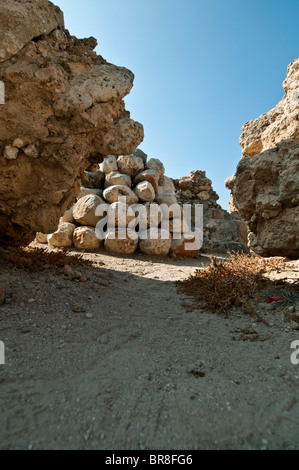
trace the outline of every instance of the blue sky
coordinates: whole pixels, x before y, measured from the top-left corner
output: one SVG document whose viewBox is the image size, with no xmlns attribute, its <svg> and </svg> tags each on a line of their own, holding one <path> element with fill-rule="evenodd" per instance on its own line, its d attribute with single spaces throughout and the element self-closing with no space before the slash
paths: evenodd
<svg viewBox="0 0 299 470">
<path fill-rule="evenodd" d="M 97 50 L 108 62 L 129 68 L 135 75 L 135 86 L 125 101 L 132 118 L 142 123 L 145 129 L 145 139 L 140 147 L 152 158 L 158 158 L 163 161 L 168 176 L 175 178 L 188 174 L 193 170 L 205 170 L 220 198 L 220 203 L 227 209 L 230 195 L 224 186 L 224 180 L 234 173 L 241 156 L 239 141 L 242 125 L 273 108 L 283 96 L 282 82 L 285 78 L 288 64 L 299 56 L 299 36 L 298 32 L 299 0 L 84 0 L 52 0 L 64 10 L 66 26 L 77 37 L 95 36 L 99 43 Z"/>
</svg>

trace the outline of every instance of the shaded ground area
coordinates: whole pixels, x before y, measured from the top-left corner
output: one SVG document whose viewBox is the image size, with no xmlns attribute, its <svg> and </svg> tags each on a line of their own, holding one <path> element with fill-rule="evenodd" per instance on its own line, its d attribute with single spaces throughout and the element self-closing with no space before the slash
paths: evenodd
<svg viewBox="0 0 299 470">
<path fill-rule="evenodd" d="M 55 268 L 45 262 L 43 271 L 21 270 L 0 262 L 0 280 L 7 282 L 7 302 L 0 307 L 0 340 L 5 343 L 6 365 L 0 367 L 0 449 L 151 449 L 155 450 L 234 449 L 299 449 L 299 400 L 298 395 L 299 367 L 291 364 L 291 343 L 299 338 L 299 333 L 279 308 L 263 312 L 267 325 L 255 320 L 234 308 L 227 318 L 192 307 L 192 301 L 177 290 L 176 281 L 185 279 L 203 263 L 208 264 L 208 257 L 189 260 L 160 260 L 138 255 L 132 260 L 102 253 L 83 256 L 93 261 L 93 266 L 76 265 L 66 268 Z M 254 331 L 260 340 L 250 341 Z"/>
</svg>

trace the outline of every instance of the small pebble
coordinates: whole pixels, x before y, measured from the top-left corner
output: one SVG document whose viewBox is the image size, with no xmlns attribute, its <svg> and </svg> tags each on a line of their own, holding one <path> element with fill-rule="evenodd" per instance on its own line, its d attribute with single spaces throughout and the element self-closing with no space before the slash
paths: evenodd
<svg viewBox="0 0 299 470">
<path fill-rule="evenodd" d="M 72 307 L 74 308 L 72 309 L 74 313 L 85 313 L 86 311 L 86 309 L 82 306 L 74 306 L 76 307 Z"/>
</svg>

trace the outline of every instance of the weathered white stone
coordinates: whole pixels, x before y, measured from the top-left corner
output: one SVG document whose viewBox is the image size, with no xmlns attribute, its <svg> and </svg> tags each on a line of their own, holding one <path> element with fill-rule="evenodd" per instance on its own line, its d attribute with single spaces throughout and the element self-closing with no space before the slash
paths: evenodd
<svg viewBox="0 0 299 470">
<path fill-rule="evenodd" d="M 177 203 L 177 198 L 175 192 L 165 187 L 161 186 L 158 187 L 158 193 L 157 191 L 155 202 L 159 204 L 165 204 L 169 206 Z"/>
<path fill-rule="evenodd" d="M 189 227 L 187 223 L 182 216 L 181 218 L 177 218 L 171 219 L 170 220 L 166 222 L 166 226 L 167 226 L 169 222 L 169 229 L 170 233 L 178 233 L 185 234 L 189 232 Z M 164 219 L 162 223 L 162 228 L 164 228 L 163 223 L 164 225 L 165 221 Z"/>
<path fill-rule="evenodd" d="M 125 229 L 119 229 L 115 231 L 109 232 L 106 237 L 104 244 L 107 251 L 113 253 L 129 255 L 133 254 L 137 250 L 138 244 L 138 236 L 134 231 Z"/>
<path fill-rule="evenodd" d="M 89 195 L 80 199 L 75 205 L 73 211 L 73 216 L 76 222 L 84 226 L 90 226 L 95 227 L 97 223 L 102 219 L 95 215 L 96 210 L 99 205 L 104 204 L 104 201 L 100 197 L 93 195 Z"/>
<path fill-rule="evenodd" d="M 103 195 L 105 200 L 106 200 L 111 204 L 115 202 L 118 202 L 120 198 L 126 198 L 126 203 L 129 205 L 135 204 L 138 202 L 138 198 L 134 192 L 129 188 L 126 186 L 120 185 L 116 185 L 118 186 L 112 186 L 108 188 L 105 190 Z"/>
<path fill-rule="evenodd" d="M 64 215 L 60 218 L 59 225 L 61 225 L 65 223 L 74 223 L 73 212 L 74 206 L 73 206 L 68 210 L 66 211 Z"/>
<path fill-rule="evenodd" d="M 165 169 L 163 163 L 158 159 L 151 158 L 147 163 L 146 166 L 147 169 L 155 171 L 157 174 L 159 181 L 162 179 L 165 173 Z"/>
<path fill-rule="evenodd" d="M 156 193 L 158 190 L 158 186 L 159 186 L 157 173 L 153 170 L 145 170 L 137 175 L 134 179 L 134 185 L 138 185 L 140 183 L 144 181 L 151 183 Z"/>
<path fill-rule="evenodd" d="M 92 189 L 81 187 L 80 190 L 79 195 L 78 193 L 77 200 L 78 200 L 86 196 L 90 195 L 94 195 L 102 198 L 103 196 L 103 190 L 99 189 Z"/>
<path fill-rule="evenodd" d="M 67 223 L 60 225 L 58 229 L 54 234 L 48 235 L 48 241 L 49 245 L 56 247 L 71 247 L 73 243 L 73 235 L 75 228 L 76 230 L 76 225 L 68 223 Z"/>
<path fill-rule="evenodd" d="M 237 167 L 236 175 L 226 181 L 226 185 L 232 192 L 233 199 L 232 204 L 247 223 L 250 230 L 253 234 L 249 238 L 249 243 L 252 250 L 258 254 L 265 256 L 284 256 L 292 258 L 299 258 L 299 123 L 298 119 L 299 99 L 299 58 L 289 65 L 286 79 L 284 83 L 285 95 L 275 108 L 255 119 L 243 125 L 243 133 L 240 139 L 243 156 Z"/>
<path fill-rule="evenodd" d="M 171 248 L 170 252 L 175 255 L 178 256 L 193 258 L 198 256 L 201 246 L 198 240 L 194 234 L 183 234 L 180 239 L 173 239 L 172 241 Z"/>
<path fill-rule="evenodd" d="M 131 189 L 132 182 L 131 177 L 125 174 L 123 174 L 118 171 L 119 172 L 112 172 L 107 175 L 106 174 L 105 189 L 106 189 L 111 186 L 116 185 L 127 186 Z"/>
<path fill-rule="evenodd" d="M 143 161 L 144 165 L 146 164 L 148 155 L 144 153 L 141 149 L 136 149 L 133 153 L 134 156 L 139 158 Z"/>
<path fill-rule="evenodd" d="M 104 159 L 104 160 L 99 166 L 100 171 L 101 171 L 106 175 L 112 172 L 117 171 L 118 171 L 118 167 L 117 160 L 115 156 L 108 156 L 108 157 Z"/>
<path fill-rule="evenodd" d="M 159 205 L 155 203 L 145 203 L 144 206 L 146 210 L 146 216 L 147 228 L 158 228 L 162 220 L 163 215 L 161 209 Z"/>
<path fill-rule="evenodd" d="M 105 174 L 101 171 L 97 171 L 96 173 L 90 172 L 85 171 L 85 175 L 83 180 L 82 181 L 82 185 L 84 188 L 93 189 L 101 189 L 105 179 Z"/>
<path fill-rule="evenodd" d="M 88 250 L 95 250 L 99 249 L 102 244 L 102 240 L 98 239 L 96 235 L 96 232 L 94 227 L 90 227 L 84 226 L 85 227 L 80 227 L 75 230 L 73 236 L 73 240 L 74 244 L 77 249 Z"/>
<path fill-rule="evenodd" d="M 160 181 L 160 186 L 164 187 L 174 192 L 176 191 L 174 183 L 172 179 L 166 176 L 163 176 Z"/>
<path fill-rule="evenodd" d="M 137 157 L 132 154 L 133 155 L 121 156 L 119 157 L 117 161 L 118 167 L 120 172 L 129 176 L 132 177 L 136 176 L 136 175 L 144 170 L 144 164 L 142 159 L 138 157 Z"/>
<path fill-rule="evenodd" d="M 21 149 L 24 145 L 24 141 L 22 139 L 16 138 L 18 139 L 15 139 L 13 143 L 13 147 L 15 147 L 19 149 Z"/>
<path fill-rule="evenodd" d="M 4 151 L 4 155 L 5 159 L 9 160 L 13 160 L 17 159 L 19 151 L 18 148 L 16 148 L 12 146 L 6 146 Z"/>
<path fill-rule="evenodd" d="M 6 297 L 6 285 L 2 280 L 0 283 L 0 305 L 3 305 L 5 303 Z"/>
<path fill-rule="evenodd" d="M 168 231 L 156 228 L 152 228 L 140 234 L 139 249 L 142 253 L 151 256 L 159 256 L 163 257 L 168 255 L 171 248 L 172 241 L 171 240 L 171 236 Z"/>
<path fill-rule="evenodd" d="M 153 187 L 151 183 L 145 181 L 140 183 L 139 183 L 136 187 L 134 191 L 137 196 L 141 202 L 154 202 L 155 198 L 155 192 Z"/>
</svg>

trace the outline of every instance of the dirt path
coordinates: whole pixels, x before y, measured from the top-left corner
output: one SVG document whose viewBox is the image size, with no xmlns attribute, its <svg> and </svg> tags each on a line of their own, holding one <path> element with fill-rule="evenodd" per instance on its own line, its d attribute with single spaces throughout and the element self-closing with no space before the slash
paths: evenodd
<svg viewBox="0 0 299 470">
<path fill-rule="evenodd" d="M 7 301 L 0 309 L 0 340 L 5 343 L 6 365 L 0 367 L 0 449 L 99 449 L 120 450 L 151 449 L 155 450 L 234 449 L 299 449 L 299 367 L 291 364 L 291 342 L 299 339 L 299 332 L 293 331 L 283 320 L 281 312 L 271 312 L 272 326 L 254 325 L 264 338 L 271 333 L 272 338 L 265 342 L 232 341 L 236 330 L 252 328 L 253 320 L 237 311 L 228 319 L 198 310 L 189 310 L 190 300 L 177 292 L 175 281 L 188 277 L 200 264 L 202 260 L 155 260 L 139 255 L 134 260 L 101 254 L 97 255 L 84 255 L 96 261 L 92 267 L 78 266 L 74 276 L 66 276 L 62 269 L 56 271 L 49 266 L 42 272 L 31 273 L 1 266 L 0 279 L 9 283 Z M 191 370 L 202 372 L 203 377 L 195 378 Z"/>
</svg>

